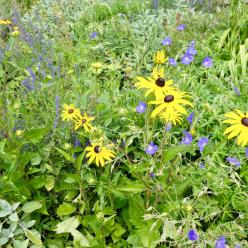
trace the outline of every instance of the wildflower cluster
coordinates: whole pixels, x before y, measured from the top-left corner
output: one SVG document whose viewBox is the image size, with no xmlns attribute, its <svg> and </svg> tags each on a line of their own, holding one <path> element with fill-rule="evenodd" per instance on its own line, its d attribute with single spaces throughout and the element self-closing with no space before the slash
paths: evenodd
<svg viewBox="0 0 248 248">
<path fill-rule="evenodd" d="M 74 125 L 74 129 L 77 130 L 82 128 L 84 129 L 86 133 L 90 133 L 94 129 L 91 123 L 91 122 L 96 118 L 92 116 L 88 116 L 86 112 L 82 114 L 79 108 L 76 108 L 74 104 L 69 104 L 71 105 L 64 104 L 63 106 L 63 110 L 61 116 L 63 121 L 72 121 Z M 99 166 L 103 166 L 105 165 L 105 161 L 110 161 L 115 157 L 115 153 L 104 146 L 102 141 L 101 140 L 97 142 L 93 141 L 89 146 L 85 148 L 86 153 L 87 151 L 86 158 L 88 158 L 88 163 L 90 164 L 95 161 L 96 165 Z"/>
</svg>

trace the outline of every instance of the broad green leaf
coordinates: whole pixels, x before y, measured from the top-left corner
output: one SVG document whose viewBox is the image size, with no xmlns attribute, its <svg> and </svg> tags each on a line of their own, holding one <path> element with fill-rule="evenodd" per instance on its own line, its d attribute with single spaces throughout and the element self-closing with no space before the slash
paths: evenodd
<svg viewBox="0 0 248 248">
<path fill-rule="evenodd" d="M 48 128 L 44 127 L 46 128 L 41 128 L 33 129 L 25 133 L 25 134 L 24 138 L 34 144 L 38 143 L 45 135 L 48 130 Z"/>
<path fill-rule="evenodd" d="M 12 222 L 18 222 L 19 218 L 17 214 L 18 213 L 12 213 L 11 215 L 10 213 L 9 220 Z"/>
<path fill-rule="evenodd" d="M 246 75 L 247 63 L 248 58 L 247 60 L 248 57 L 247 50 L 245 47 L 245 45 L 240 45 L 240 58 L 241 62 L 242 74 L 245 78 Z"/>
<path fill-rule="evenodd" d="M 29 239 L 24 240 L 26 241 L 14 240 L 13 241 L 14 248 L 27 248 L 28 247 Z"/>
<path fill-rule="evenodd" d="M 55 147 L 55 148 L 58 152 L 64 156 L 67 161 L 74 162 L 75 159 L 68 153 L 63 150 L 59 148 Z"/>
<path fill-rule="evenodd" d="M 57 210 L 57 214 L 58 216 L 62 216 L 69 215 L 75 212 L 76 211 L 76 207 L 68 203 L 64 203 L 60 205 Z"/>
<path fill-rule="evenodd" d="M 74 241 L 73 244 L 74 242 L 74 247 L 76 247 L 76 245 L 79 245 L 79 247 L 90 247 L 90 244 L 88 240 L 83 234 L 78 231 L 78 230 L 75 229 L 71 231 L 71 233 L 73 237 Z"/>
<path fill-rule="evenodd" d="M 182 152 L 186 152 L 191 149 L 190 146 L 180 145 L 166 149 L 163 153 L 163 162 L 167 162 L 174 159 L 178 154 Z"/>
<path fill-rule="evenodd" d="M 0 199 L 0 218 L 3 217 L 4 217 L 10 214 L 12 210 L 11 206 L 6 200 Z"/>
<path fill-rule="evenodd" d="M 22 210 L 26 213 L 30 213 L 36 210 L 41 208 L 42 206 L 42 204 L 40 202 L 36 201 L 30 201 L 32 202 L 28 202 L 23 205 Z"/>
<path fill-rule="evenodd" d="M 217 44 L 217 48 L 220 49 L 221 49 L 228 35 L 231 30 L 231 28 L 227 29 L 222 33 L 222 34 L 220 38 L 218 43 Z"/>
<path fill-rule="evenodd" d="M 77 217 L 75 216 L 73 217 L 71 217 L 57 224 L 56 227 L 55 231 L 57 234 L 66 233 L 70 233 L 78 227 L 80 223 Z"/>
<path fill-rule="evenodd" d="M 33 243 L 37 246 L 40 247 L 38 246 L 42 246 L 42 242 L 40 238 L 34 230 L 31 231 L 31 230 L 26 229 L 25 232 L 26 237 Z"/>
<path fill-rule="evenodd" d="M 46 178 L 46 182 L 45 187 L 47 191 L 49 191 L 53 189 L 55 185 L 55 181 L 54 177 L 50 176 L 47 176 Z"/>
<path fill-rule="evenodd" d="M 3 245 L 7 243 L 9 239 L 8 237 L 0 237 L 0 248 L 2 244 Z"/>
<path fill-rule="evenodd" d="M 39 165 L 41 161 L 41 158 L 39 154 L 38 153 L 36 154 L 35 155 L 31 160 L 31 164 L 34 165 Z"/>
</svg>

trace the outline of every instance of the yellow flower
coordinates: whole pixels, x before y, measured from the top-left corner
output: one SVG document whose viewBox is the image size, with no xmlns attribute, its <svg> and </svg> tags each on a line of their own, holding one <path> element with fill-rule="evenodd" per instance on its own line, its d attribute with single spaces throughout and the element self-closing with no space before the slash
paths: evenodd
<svg viewBox="0 0 248 248">
<path fill-rule="evenodd" d="M 176 87 L 172 86 L 173 82 L 173 80 L 168 80 L 164 79 L 164 69 L 162 68 L 158 69 L 156 66 L 153 70 L 152 77 L 145 78 L 138 76 L 137 78 L 138 82 L 134 85 L 139 89 L 143 89 L 141 88 L 147 89 L 145 96 L 147 96 L 151 93 L 154 93 L 156 99 L 160 98 L 164 96 L 165 92 L 172 90 L 175 90 L 175 88 Z"/>
<path fill-rule="evenodd" d="M 69 104 L 71 105 L 64 104 L 63 106 L 64 110 L 63 110 L 61 115 L 63 120 L 70 121 L 70 120 L 74 120 L 81 117 L 80 109 L 76 108 L 75 108 L 74 104 Z"/>
<path fill-rule="evenodd" d="M 88 132 L 92 129 L 92 127 L 90 123 L 90 122 L 96 118 L 87 116 L 87 114 L 82 115 L 84 116 L 80 116 L 80 118 L 75 121 L 75 130 L 80 129 L 78 128 L 83 127 L 87 133 Z"/>
<path fill-rule="evenodd" d="M 71 148 L 71 144 L 69 143 L 65 143 L 64 145 L 64 149 L 67 150 Z"/>
<path fill-rule="evenodd" d="M 91 68 L 91 69 L 94 73 L 99 74 L 102 72 L 103 68 L 103 64 L 99 62 L 97 62 L 90 64 Z"/>
<path fill-rule="evenodd" d="M 161 50 L 156 53 L 154 55 L 153 59 L 155 64 L 161 64 L 165 63 L 168 59 L 165 55 L 165 52 L 162 50 Z"/>
<path fill-rule="evenodd" d="M 0 19 L 0 25 L 9 25 L 13 23 L 9 20 L 4 20 Z"/>
<path fill-rule="evenodd" d="M 190 97 L 184 92 L 176 91 L 172 90 L 167 92 L 166 93 L 163 97 L 156 100 L 157 101 L 152 101 L 148 103 L 151 104 L 155 104 L 159 105 L 153 111 L 151 117 L 153 118 L 163 111 L 167 112 L 166 116 L 174 116 L 176 111 L 177 112 L 180 114 L 187 115 L 187 111 L 185 109 L 182 105 L 186 105 L 193 106 L 192 103 L 187 100 L 184 99 L 184 97 Z"/>
<path fill-rule="evenodd" d="M 182 118 L 182 115 L 181 114 L 175 111 L 174 112 L 164 111 L 160 113 L 160 116 L 161 120 L 165 121 L 167 123 L 173 123 L 175 126 L 177 123 L 181 124 L 182 120 L 181 116 Z"/>
<path fill-rule="evenodd" d="M 231 126 L 227 128 L 224 132 L 224 134 L 228 134 L 228 139 L 235 138 L 233 137 L 238 136 L 237 141 L 238 145 L 245 146 L 248 144 L 248 112 L 244 113 L 243 114 L 240 110 L 236 109 L 236 113 L 234 112 L 229 112 L 225 114 L 225 117 L 229 118 L 223 121 L 223 123 L 226 123 L 231 124 Z"/>
<path fill-rule="evenodd" d="M 16 130 L 15 134 L 18 136 L 22 136 L 23 132 L 22 130 Z"/>
<path fill-rule="evenodd" d="M 99 165 L 103 167 L 105 163 L 105 160 L 110 161 L 115 157 L 115 153 L 113 151 L 109 150 L 101 144 L 100 143 L 98 144 L 96 143 L 86 148 L 87 154 L 86 153 L 86 158 L 89 158 L 89 164 L 91 164 L 94 160 L 97 166 L 99 166 Z"/>
</svg>

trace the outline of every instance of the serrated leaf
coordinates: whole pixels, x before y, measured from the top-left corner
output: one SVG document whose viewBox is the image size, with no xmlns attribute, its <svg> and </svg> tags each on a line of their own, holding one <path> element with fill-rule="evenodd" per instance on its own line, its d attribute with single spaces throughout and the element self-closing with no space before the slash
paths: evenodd
<svg viewBox="0 0 248 248">
<path fill-rule="evenodd" d="M 163 153 L 163 162 L 167 162 L 174 159 L 178 154 L 184 151 L 185 152 L 187 152 L 190 148 L 191 150 L 190 146 L 180 145 L 178 146 L 173 147 L 166 149 Z"/>
<path fill-rule="evenodd" d="M 31 143 L 35 144 L 39 142 L 44 136 L 48 129 L 48 128 L 44 127 L 46 128 L 41 128 L 33 129 L 29 131 L 26 132 L 24 138 L 31 142 Z"/>
<path fill-rule="evenodd" d="M 56 227 L 55 231 L 57 234 L 66 233 L 70 233 L 78 227 L 80 223 L 77 217 L 73 216 L 75 217 L 71 217 L 67 219 L 62 222 L 57 224 Z"/>
<path fill-rule="evenodd" d="M 58 152 L 64 156 L 67 161 L 74 162 L 75 159 L 68 153 L 63 150 L 59 148 L 55 147 L 55 148 Z"/>
<path fill-rule="evenodd" d="M 22 210 L 26 213 L 30 213 L 36 210 L 41 208 L 42 206 L 42 204 L 40 202 L 36 201 L 30 201 L 32 202 L 28 202 L 23 205 Z"/>
<path fill-rule="evenodd" d="M 62 216 L 69 215 L 75 212 L 76 211 L 76 207 L 71 204 L 68 203 L 64 203 L 60 205 L 57 210 L 57 214 L 58 216 Z"/>
<path fill-rule="evenodd" d="M 39 237 L 36 232 L 26 229 L 25 232 L 26 237 L 33 243 L 38 246 L 42 246 L 42 242 L 40 238 Z"/>
</svg>

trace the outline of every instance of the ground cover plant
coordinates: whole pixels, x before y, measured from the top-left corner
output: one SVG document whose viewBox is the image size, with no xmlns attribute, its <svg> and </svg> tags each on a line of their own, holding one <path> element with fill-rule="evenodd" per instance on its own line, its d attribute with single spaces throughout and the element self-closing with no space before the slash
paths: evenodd
<svg viewBox="0 0 248 248">
<path fill-rule="evenodd" d="M 16 248 L 37 247 L 61 248 L 78 247 L 162 247 L 248 247 L 247 233 L 248 227 L 247 189 L 248 175 L 248 86 L 247 82 L 248 40 L 248 5 L 243 1 L 183 1 L 61 0 L 40 0 L 34 1 L 1 1 L 0 18 L 0 89 L 0 247 Z"/>
</svg>

